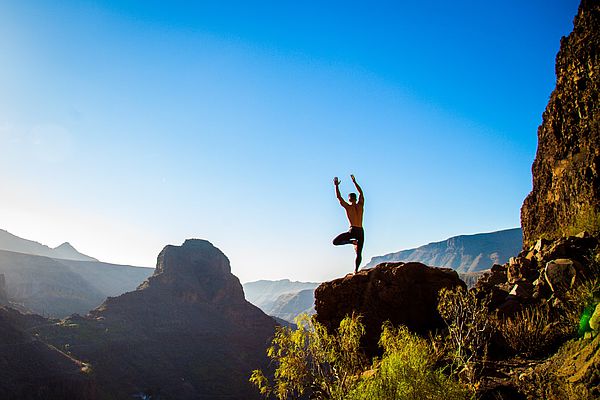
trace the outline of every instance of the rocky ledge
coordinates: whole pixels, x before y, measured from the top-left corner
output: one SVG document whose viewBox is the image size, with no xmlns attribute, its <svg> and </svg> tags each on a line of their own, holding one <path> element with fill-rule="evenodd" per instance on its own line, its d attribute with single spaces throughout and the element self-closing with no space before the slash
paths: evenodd
<svg viewBox="0 0 600 400">
<path fill-rule="evenodd" d="M 355 313 L 362 315 L 366 331 L 364 343 L 367 353 L 371 355 L 377 354 L 382 325 L 386 320 L 396 325 L 403 324 L 415 332 L 424 333 L 435 329 L 444 327 L 444 323 L 437 310 L 439 291 L 443 288 L 466 287 L 453 269 L 430 267 L 418 262 L 400 263 L 383 263 L 372 269 L 360 271 L 332 281 L 321 284 L 315 291 L 315 304 L 317 321 L 323 324 L 330 330 L 334 330 L 345 316 Z"/>
</svg>

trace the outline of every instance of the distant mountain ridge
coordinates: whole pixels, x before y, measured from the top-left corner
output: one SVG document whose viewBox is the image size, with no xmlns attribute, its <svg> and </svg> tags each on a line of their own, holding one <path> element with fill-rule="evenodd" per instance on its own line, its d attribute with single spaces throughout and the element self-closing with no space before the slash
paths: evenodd
<svg viewBox="0 0 600 400">
<path fill-rule="evenodd" d="M 84 315 L 89 311 L 102 303 L 107 297 L 116 296 L 134 289 L 153 273 L 153 269 L 133 266 L 104 263 L 78 252 L 68 241 L 53 249 L 37 242 L 21 238 L 4 230 L 0 230 L 0 275 L 3 281 L 2 292 L 11 306 L 23 310 L 32 311 L 41 315 L 61 318 L 76 313 Z"/>
<path fill-rule="evenodd" d="M 293 322 L 296 317 L 301 314 L 313 315 L 315 312 L 314 303 L 314 295 L 315 289 L 305 289 L 296 292 L 286 293 L 281 295 L 274 301 L 269 309 L 263 310 L 268 315 L 282 319 L 289 322 Z"/>
<path fill-rule="evenodd" d="M 314 313 L 314 289 L 320 284 L 315 282 L 303 282 L 291 281 L 287 279 L 273 281 L 267 280 L 262 280 L 245 283 L 243 286 L 245 297 L 249 302 L 255 305 L 268 315 L 282 319 L 293 323 L 296 316 L 302 313 L 306 313 L 310 315 Z"/>
<path fill-rule="evenodd" d="M 94 258 L 81 253 L 74 248 L 70 243 L 66 242 L 60 245 L 55 248 L 51 248 L 38 242 L 25 239 L 12 234 L 5 230 L 0 229 L 0 250 L 4 250 L 14 252 L 61 259 L 84 261 L 99 261 Z"/>
<path fill-rule="evenodd" d="M 420 247 L 387 254 L 382 256 L 373 257 L 364 268 L 371 268 L 383 262 L 420 262 L 430 266 L 451 268 L 459 272 L 475 272 L 488 269 L 494 264 L 503 264 L 512 256 L 518 253 L 522 248 L 523 234 L 521 228 L 514 228 L 495 232 L 455 236 L 443 241 L 430 243 Z"/>
<path fill-rule="evenodd" d="M 96 261 L 82 261 L 59 259 L 8 251 L 0 250 L 0 274 L 5 277 L 5 290 L 9 300 L 20 305 L 24 308 L 42 315 L 62 318 L 74 313 L 85 314 L 102 303 L 108 296 L 117 296 L 125 292 L 133 290 L 153 273 L 154 269 L 122 265 L 109 264 Z"/>
</svg>

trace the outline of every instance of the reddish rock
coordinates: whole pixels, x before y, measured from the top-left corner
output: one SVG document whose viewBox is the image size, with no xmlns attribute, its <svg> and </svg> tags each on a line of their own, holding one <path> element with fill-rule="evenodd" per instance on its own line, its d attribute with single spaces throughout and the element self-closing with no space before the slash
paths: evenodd
<svg viewBox="0 0 600 400">
<path fill-rule="evenodd" d="M 344 317 L 353 313 L 362 314 L 366 332 L 364 344 L 368 354 L 372 355 L 378 353 L 378 343 L 382 324 L 389 319 L 394 325 L 403 324 L 415 332 L 424 334 L 431 330 L 445 326 L 437 310 L 439 291 L 443 288 L 466 287 L 459 278 L 457 272 L 451 269 L 429 267 L 421 263 L 411 262 L 409 263 L 383 263 L 374 268 L 321 284 L 315 291 L 316 319 L 330 330 L 337 328 Z"/>
</svg>

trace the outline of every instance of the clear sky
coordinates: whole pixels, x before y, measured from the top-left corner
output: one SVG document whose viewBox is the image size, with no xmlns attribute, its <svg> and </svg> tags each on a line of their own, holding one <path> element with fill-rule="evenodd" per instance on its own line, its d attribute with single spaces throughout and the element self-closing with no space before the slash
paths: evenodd
<svg viewBox="0 0 600 400">
<path fill-rule="evenodd" d="M 456 235 L 491 231 L 519 226 L 520 205 L 531 188 L 531 164 L 535 155 L 537 126 L 555 82 L 554 63 L 561 36 L 570 33 L 579 2 L 567 0 L 333 2 L 313 1 L 275 2 L 107 1 L 1 1 L 0 7 L 0 229 L 53 246 L 68 241 L 84 253 L 109 262 L 153 266 L 161 247 L 193 237 L 208 239 L 230 257 L 233 272 L 243 281 L 286 278 L 322 282 L 353 270 L 353 248 L 331 246 L 331 238 L 348 228 L 344 213 L 335 199 L 332 178 L 340 175 L 344 194 L 352 189 L 349 174 L 354 173 L 365 192 L 365 263 L 373 256 L 417 246 Z"/>
</svg>

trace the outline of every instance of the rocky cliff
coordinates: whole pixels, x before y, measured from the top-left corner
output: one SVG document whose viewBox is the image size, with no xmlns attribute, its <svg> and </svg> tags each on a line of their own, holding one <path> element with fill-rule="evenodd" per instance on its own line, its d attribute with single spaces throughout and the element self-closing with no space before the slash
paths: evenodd
<svg viewBox="0 0 600 400">
<path fill-rule="evenodd" d="M 274 332 L 275 321 L 246 301 L 239 280 L 231 274 L 229 261 L 223 253 L 205 240 L 188 240 L 181 246 L 166 246 L 159 256 L 155 273 L 134 291 L 107 300 L 87 317 L 74 316 L 56 325 L 40 328 L 38 332 L 45 340 L 91 364 L 100 386 L 108 397 L 127 398 L 136 395 L 160 394 L 164 398 L 190 399 L 213 398 L 256 398 L 257 394 L 247 382 L 252 369 L 268 367 L 266 363 L 265 350 Z"/>
<path fill-rule="evenodd" d="M 573 32 L 561 40 L 560 50 L 556 58 L 556 85 L 543 116 L 543 121 L 538 130 L 538 149 L 532 169 L 533 175 L 533 189 L 524 202 L 521 212 L 521 219 L 525 246 L 531 245 L 540 237 L 551 239 L 585 230 L 596 233 L 600 230 L 600 58 L 600 3 L 596 0 L 583 0 L 575 19 Z"/>
<path fill-rule="evenodd" d="M 423 333 L 443 327 L 444 323 L 437 310 L 439 291 L 443 288 L 466 287 L 459 278 L 457 272 L 450 269 L 429 267 L 420 263 L 413 262 L 409 263 L 385 263 L 369 270 L 364 270 L 320 285 L 315 292 L 316 319 L 332 331 L 337 328 L 344 317 L 353 313 L 362 315 L 366 331 L 364 344 L 368 354 L 373 355 L 378 352 L 378 342 L 381 332 L 381 325 L 388 320 L 395 325 L 402 324 L 416 332 Z"/>
</svg>

